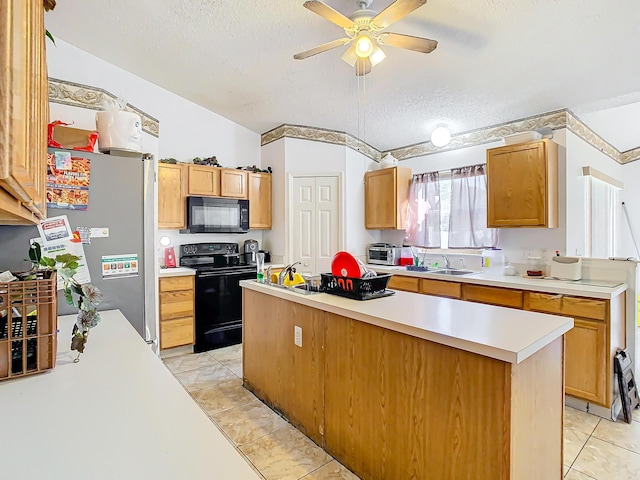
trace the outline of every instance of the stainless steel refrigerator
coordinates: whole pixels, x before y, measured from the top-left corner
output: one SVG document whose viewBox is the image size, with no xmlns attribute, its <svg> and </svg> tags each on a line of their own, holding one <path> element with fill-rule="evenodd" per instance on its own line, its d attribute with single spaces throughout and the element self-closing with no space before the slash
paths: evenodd
<svg viewBox="0 0 640 480">
<path fill-rule="evenodd" d="M 90 178 L 88 208 L 84 210 L 48 208 L 47 217 L 67 215 L 72 230 L 81 227 L 108 228 L 108 237 L 90 239 L 90 244 L 83 245 L 92 283 L 102 291 L 104 298 L 98 309 L 103 310 L 119 309 L 145 339 L 149 333 L 145 327 L 145 200 L 147 205 L 152 198 L 154 176 L 153 159 L 146 159 L 64 150 L 71 152 L 72 157 L 90 158 Z M 26 270 L 31 265 L 22 259 L 28 259 L 29 239 L 39 237 L 37 227 L 0 226 L 0 270 Z M 107 279 L 102 276 L 102 256 L 131 254 L 138 255 L 139 266 L 137 275 Z M 60 315 L 77 313 L 77 308 L 66 304 L 64 296 L 59 294 L 58 311 Z M 49 149 L 51 153 L 61 149 Z"/>
</svg>

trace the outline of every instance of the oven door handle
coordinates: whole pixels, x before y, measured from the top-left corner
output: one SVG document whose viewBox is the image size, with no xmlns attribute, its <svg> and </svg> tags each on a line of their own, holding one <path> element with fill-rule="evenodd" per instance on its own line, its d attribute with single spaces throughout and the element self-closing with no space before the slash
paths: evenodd
<svg viewBox="0 0 640 480">
<path fill-rule="evenodd" d="M 250 271 L 244 271 L 240 272 L 209 272 L 197 273 L 197 278 L 207 278 L 214 277 L 229 276 L 244 275 L 252 273 L 254 273 Z"/>
</svg>

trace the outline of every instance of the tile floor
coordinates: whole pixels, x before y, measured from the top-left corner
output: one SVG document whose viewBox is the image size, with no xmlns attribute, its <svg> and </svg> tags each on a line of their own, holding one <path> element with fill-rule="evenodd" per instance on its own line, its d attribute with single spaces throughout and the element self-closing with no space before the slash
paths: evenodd
<svg viewBox="0 0 640 480">
<path fill-rule="evenodd" d="M 259 400 L 242 386 L 242 346 L 238 345 L 198 354 L 189 354 L 163 359 L 165 364 L 221 431 L 263 478 L 282 480 L 357 480 L 358 478 Z M 564 475 L 566 480 L 635 480 L 640 478 L 640 411 L 634 411 L 634 421 L 631 425 L 621 422 L 615 423 L 566 406 L 564 430 Z"/>
</svg>

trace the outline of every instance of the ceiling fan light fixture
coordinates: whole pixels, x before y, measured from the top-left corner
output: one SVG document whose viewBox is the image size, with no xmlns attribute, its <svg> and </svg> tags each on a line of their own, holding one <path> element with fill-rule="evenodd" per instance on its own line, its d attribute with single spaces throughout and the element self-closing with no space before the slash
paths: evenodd
<svg viewBox="0 0 640 480">
<path fill-rule="evenodd" d="M 367 58 L 373 53 L 374 49 L 374 44 L 372 38 L 366 33 L 360 33 L 356 39 L 355 44 L 355 50 L 358 57 L 363 58 Z"/>
<path fill-rule="evenodd" d="M 430 136 L 431 143 L 435 146 L 439 148 L 448 145 L 451 140 L 451 134 L 448 128 L 444 126 L 439 126 L 433 130 Z"/>
</svg>

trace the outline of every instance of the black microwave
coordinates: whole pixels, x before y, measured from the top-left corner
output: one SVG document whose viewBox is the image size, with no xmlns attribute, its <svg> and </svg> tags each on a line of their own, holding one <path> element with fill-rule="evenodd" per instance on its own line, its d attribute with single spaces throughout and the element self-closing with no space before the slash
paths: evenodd
<svg viewBox="0 0 640 480">
<path fill-rule="evenodd" d="M 187 230 L 183 231 L 185 233 L 245 233 L 249 231 L 249 201 L 242 199 L 235 199 L 189 196 L 187 200 Z"/>
</svg>

